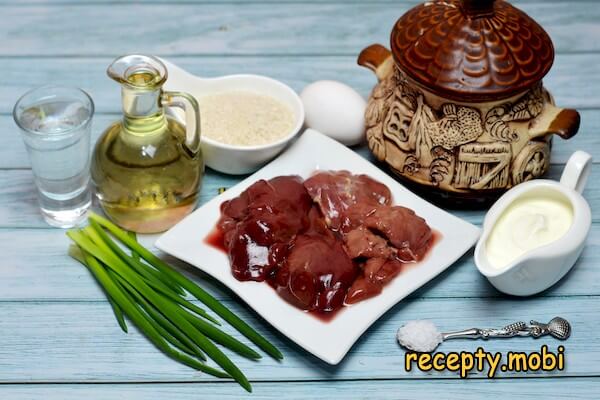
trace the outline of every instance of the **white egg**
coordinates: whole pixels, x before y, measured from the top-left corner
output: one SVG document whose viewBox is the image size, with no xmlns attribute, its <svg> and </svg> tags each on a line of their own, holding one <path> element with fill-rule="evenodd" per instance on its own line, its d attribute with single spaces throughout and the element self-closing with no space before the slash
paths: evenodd
<svg viewBox="0 0 600 400">
<path fill-rule="evenodd" d="M 348 146 L 359 144 L 365 139 L 365 122 L 364 117 L 366 106 L 366 101 L 358 92 L 349 86 L 340 82 L 327 80 L 321 80 L 306 86 L 300 95 L 305 111 L 305 123 L 308 128 L 314 129 Z"/>
</svg>

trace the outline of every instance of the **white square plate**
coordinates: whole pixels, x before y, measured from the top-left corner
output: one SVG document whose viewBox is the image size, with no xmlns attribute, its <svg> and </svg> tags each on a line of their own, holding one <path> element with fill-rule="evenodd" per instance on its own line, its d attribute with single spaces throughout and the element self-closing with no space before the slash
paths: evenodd
<svg viewBox="0 0 600 400">
<path fill-rule="evenodd" d="M 425 201 L 402 186 L 398 182 L 351 150 L 320 133 L 309 129 L 286 151 L 276 159 L 249 177 L 199 208 L 159 238 L 156 247 L 208 273 L 231 289 L 266 320 L 292 340 L 314 355 L 331 364 L 339 363 L 355 342 L 369 326 L 391 307 L 442 272 L 473 246 L 480 234 L 479 228 L 456 217 Z M 381 295 L 344 308 L 332 320 L 325 322 L 288 304 L 265 282 L 241 282 L 233 278 L 227 254 L 205 243 L 204 239 L 213 229 L 220 215 L 220 204 L 224 201 L 235 197 L 259 179 L 268 179 L 281 175 L 299 175 L 306 179 L 317 170 L 347 170 L 356 174 L 363 173 L 387 185 L 393 194 L 393 203 L 411 208 L 441 235 L 427 257 L 416 266 L 402 273 L 385 286 Z"/>
</svg>

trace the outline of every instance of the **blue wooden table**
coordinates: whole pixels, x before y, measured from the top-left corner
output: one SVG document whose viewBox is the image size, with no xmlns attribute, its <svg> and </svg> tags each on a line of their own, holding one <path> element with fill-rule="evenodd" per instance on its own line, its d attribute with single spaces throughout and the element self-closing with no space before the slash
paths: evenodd
<svg viewBox="0 0 600 400">
<path fill-rule="evenodd" d="M 74 0 L 0 0 L 0 285 L 0 399 L 149 399 L 241 398 L 247 394 L 235 383 L 211 378 L 166 358 L 133 328 L 127 336 L 119 330 L 104 295 L 87 271 L 66 256 L 68 241 L 63 231 L 46 226 L 38 213 L 29 162 L 10 113 L 17 97 L 29 88 L 50 82 L 80 86 L 90 92 L 96 103 L 94 137 L 119 115 L 119 87 L 105 76 L 105 68 L 114 57 L 135 51 L 163 56 L 195 74 L 210 76 L 244 72 L 264 74 L 282 80 L 299 91 L 312 80 L 337 79 L 350 84 L 366 96 L 375 82 L 373 74 L 356 66 L 355 57 L 362 48 L 374 42 L 386 43 L 394 21 L 415 1 L 257 0 L 210 1 L 202 0 L 129 2 L 117 0 L 96 0 L 90 3 Z M 509 298 L 494 290 L 475 268 L 471 251 L 437 278 L 389 311 L 365 333 L 341 364 L 332 367 L 311 356 L 271 328 L 226 289 L 185 264 L 166 258 L 255 326 L 282 349 L 286 357 L 280 364 L 266 357 L 257 363 L 234 358 L 254 384 L 253 398 L 443 398 L 472 399 L 496 395 L 536 398 L 548 396 L 589 399 L 599 397 L 600 389 L 600 167 L 595 165 L 585 195 L 592 205 L 594 224 L 583 256 L 568 277 L 539 296 L 525 299 Z M 394 333 L 405 320 L 431 318 L 443 330 L 501 325 L 516 320 L 548 320 L 557 314 L 571 320 L 574 334 L 565 344 L 566 370 L 552 372 L 500 373 L 498 379 L 488 380 L 483 372 L 474 372 L 465 380 L 450 372 L 405 372 L 403 351 L 395 342 Z M 557 179 L 569 154 L 583 148 L 600 159 L 600 5 L 594 0 L 526 0 L 514 2 L 540 22 L 553 37 L 557 53 L 555 65 L 545 81 L 560 106 L 578 108 L 583 116 L 580 133 L 570 141 L 555 140 L 550 176 Z M 551 339 L 483 342 L 486 351 L 538 351 L 543 343 L 555 352 L 559 343 Z M 234 185 L 239 179 L 208 171 L 202 191 L 202 203 L 216 195 L 218 187 Z M 483 343 L 460 341 L 444 344 L 443 351 L 473 351 Z M 480 225 L 484 212 L 461 211 L 456 214 Z M 144 237 L 144 244 L 152 245 L 153 237 Z"/>
</svg>

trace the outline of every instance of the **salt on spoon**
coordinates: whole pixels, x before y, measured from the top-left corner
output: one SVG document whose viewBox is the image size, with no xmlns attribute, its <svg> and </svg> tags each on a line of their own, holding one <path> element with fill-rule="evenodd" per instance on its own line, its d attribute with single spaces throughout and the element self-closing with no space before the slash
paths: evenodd
<svg viewBox="0 0 600 400">
<path fill-rule="evenodd" d="M 410 350 L 421 352 L 433 352 L 443 341 L 451 339 L 475 339 L 506 338 L 518 336 L 529 336 L 537 338 L 548 334 L 560 340 L 566 340 L 570 335 L 571 331 L 571 327 L 568 321 L 560 317 L 556 317 L 546 324 L 532 320 L 529 325 L 521 321 L 510 324 L 500 329 L 488 328 L 485 329 L 473 328 L 461 331 L 445 333 L 441 333 L 432 322 L 425 320 L 409 321 L 397 331 L 397 339 L 402 346 Z"/>
<path fill-rule="evenodd" d="M 408 349 L 420 352 L 433 352 L 443 340 L 442 334 L 432 322 L 425 320 L 418 320 L 414 321 L 409 321 L 397 331 L 397 339 L 401 345 Z"/>
</svg>

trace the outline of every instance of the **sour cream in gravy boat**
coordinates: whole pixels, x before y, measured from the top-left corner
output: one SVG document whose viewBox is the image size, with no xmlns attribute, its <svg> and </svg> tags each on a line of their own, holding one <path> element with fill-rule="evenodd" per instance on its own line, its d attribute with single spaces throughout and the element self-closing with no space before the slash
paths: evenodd
<svg viewBox="0 0 600 400">
<path fill-rule="evenodd" d="M 480 272 L 499 290 L 505 293 L 518 296 L 526 296 L 541 292 L 555 284 L 572 268 L 582 251 L 591 226 L 591 210 L 582 193 L 591 169 L 591 156 L 583 151 L 577 151 L 568 160 L 559 182 L 543 179 L 529 181 L 518 185 L 504 194 L 491 208 L 485 218 L 482 235 L 476 246 L 475 253 L 475 263 Z"/>
</svg>

